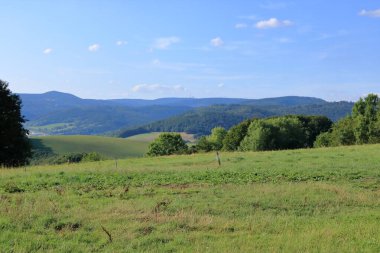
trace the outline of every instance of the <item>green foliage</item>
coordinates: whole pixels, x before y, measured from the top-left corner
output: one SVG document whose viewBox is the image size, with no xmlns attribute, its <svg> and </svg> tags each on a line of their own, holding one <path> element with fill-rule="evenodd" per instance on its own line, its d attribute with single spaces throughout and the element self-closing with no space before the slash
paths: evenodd
<svg viewBox="0 0 380 253">
<path fill-rule="evenodd" d="M 335 123 L 330 133 L 322 136 L 318 138 L 315 144 L 317 146 L 328 146 L 351 145 L 355 144 L 380 143 L 380 102 L 378 96 L 374 94 L 369 94 L 367 97 L 358 99 L 359 101 L 355 103 L 352 112 L 352 116 L 348 116 Z"/>
<path fill-rule="evenodd" d="M 91 162 L 105 160 L 105 158 L 100 154 L 96 152 L 91 152 L 89 153 L 85 153 L 83 157 L 82 156 L 82 161 L 85 162 Z"/>
<path fill-rule="evenodd" d="M 25 191 L 19 187 L 16 183 L 12 182 L 9 182 L 5 184 L 3 188 L 4 188 L 4 192 L 9 193 L 20 193 Z"/>
<path fill-rule="evenodd" d="M 333 146 L 331 142 L 332 139 L 331 134 L 333 133 L 329 132 L 324 132 L 317 136 L 317 137 L 314 143 L 314 147 L 319 148 L 324 147 L 328 147 Z"/>
<path fill-rule="evenodd" d="M 380 130 L 377 123 L 379 119 L 380 105 L 379 99 L 377 95 L 373 94 L 369 94 L 366 98 L 360 98 L 359 102 L 356 102 L 353 108 L 352 115 L 353 119 L 355 120 L 354 131 L 356 142 L 358 144 L 372 143 L 376 143 L 380 141 Z"/>
<path fill-rule="evenodd" d="M 23 124 L 25 121 L 21 113 L 21 101 L 18 95 L 14 94 L 9 90 L 7 82 L 0 80 L 0 166 L 13 167 L 24 165 L 28 162 L 28 159 L 31 155 L 31 149 L 29 141 L 27 137 L 28 131 L 24 129 Z"/>
<path fill-rule="evenodd" d="M 217 150 L 218 151 L 222 149 L 223 145 L 223 141 L 227 133 L 227 131 L 222 127 L 216 127 L 211 130 L 211 134 L 212 135 L 208 136 L 208 141 L 212 144 L 213 148 L 213 150 Z"/>
<path fill-rule="evenodd" d="M 319 134 L 326 132 L 330 130 L 333 124 L 333 122 L 328 118 L 324 116 L 296 116 L 301 122 L 306 134 L 306 140 L 305 147 L 313 147 L 314 142 Z"/>
<path fill-rule="evenodd" d="M 150 156 L 162 156 L 176 154 L 183 154 L 187 152 L 188 148 L 185 142 L 182 138 L 180 134 L 172 133 L 161 133 L 158 138 L 150 144 L 148 150 L 147 155 Z"/>
<path fill-rule="evenodd" d="M 31 163 L 35 165 L 47 165 L 62 164 L 71 163 L 90 162 L 106 160 L 106 158 L 100 154 L 96 152 L 91 152 L 89 153 L 74 153 L 60 154 L 60 155 L 52 153 L 46 154 L 39 154 L 39 156 L 38 157 L 35 153 L 34 156 L 37 156 L 33 158 Z"/>
<path fill-rule="evenodd" d="M 239 149 L 243 151 L 258 151 L 269 150 L 292 149 L 307 147 L 312 147 L 317 135 L 324 131 L 328 131 L 331 126 L 332 122 L 325 117 L 319 116 L 284 116 L 282 117 L 278 117 L 266 119 L 256 120 L 251 123 L 244 138 L 241 142 Z"/>
<path fill-rule="evenodd" d="M 355 124 L 355 120 L 351 117 L 347 117 L 339 121 L 333 126 L 331 134 L 331 146 L 347 145 L 351 145 L 355 144 L 356 140 L 355 133 L 353 127 Z"/>
<path fill-rule="evenodd" d="M 253 120 L 245 120 L 237 125 L 230 128 L 227 133 L 223 141 L 223 150 L 228 151 L 234 151 L 238 150 L 239 147 L 242 140 L 243 140 L 247 133 L 249 125 L 250 125 Z"/>
<path fill-rule="evenodd" d="M 196 150 L 198 151 L 202 151 L 209 152 L 213 150 L 213 146 L 211 142 L 210 142 L 206 136 L 201 136 L 203 137 L 200 137 L 196 145 Z"/>
<path fill-rule="evenodd" d="M 218 151 L 222 149 L 224 139 L 227 134 L 227 131 L 222 127 L 216 127 L 211 130 L 211 134 L 207 136 L 202 136 L 198 141 L 196 146 L 196 150 L 208 152 L 214 150 L 214 151 Z"/>
<path fill-rule="evenodd" d="M 277 143 L 278 133 L 279 129 L 272 124 L 264 120 L 257 121 L 253 121 L 250 125 L 248 129 L 246 137 L 242 141 L 240 146 L 240 150 L 245 151 L 273 150 L 277 149 Z"/>
</svg>

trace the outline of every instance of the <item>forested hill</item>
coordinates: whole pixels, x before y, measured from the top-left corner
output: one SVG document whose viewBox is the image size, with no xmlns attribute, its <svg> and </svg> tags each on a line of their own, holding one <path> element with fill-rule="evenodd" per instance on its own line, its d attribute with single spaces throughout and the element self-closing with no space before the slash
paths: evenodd
<svg viewBox="0 0 380 253">
<path fill-rule="evenodd" d="M 26 127 L 30 130 L 33 135 L 101 134 L 116 131 L 122 128 L 129 129 L 148 124 L 157 121 L 180 115 L 186 112 L 190 112 L 196 108 L 212 106 L 219 108 L 214 105 L 229 105 L 235 110 L 233 104 L 241 105 L 241 109 L 229 114 L 229 120 L 222 121 L 233 124 L 237 120 L 244 118 L 248 115 L 253 115 L 262 116 L 273 115 L 273 111 L 267 109 L 274 106 L 282 107 L 320 105 L 328 104 L 320 98 L 290 96 L 286 97 L 255 99 L 227 98 L 162 98 L 153 100 L 135 99 L 112 99 L 108 100 L 88 99 L 83 99 L 74 95 L 55 91 L 51 91 L 43 94 L 19 94 L 23 102 L 22 112 L 27 120 Z M 202 129 L 206 129 L 215 122 L 218 124 L 220 120 L 217 115 L 212 119 L 208 115 L 204 120 L 207 122 Z M 251 106 L 258 106 L 265 107 L 259 110 L 255 107 L 252 110 Z M 200 112 L 207 111 L 209 109 L 200 109 Z M 188 127 L 190 127 L 195 122 L 190 122 Z"/>
<path fill-rule="evenodd" d="M 120 132 L 120 137 L 127 137 L 136 133 L 151 132 L 186 132 L 199 135 L 203 135 L 210 134 L 211 129 L 218 126 L 221 126 L 227 129 L 246 119 L 257 117 L 258 118 L 262 118 L 274 116 L 293 114 L 314 115 L 319 115 L 326 116 L 332 120 L 335 121 L 351 113 L 353 103 L 347 102 L 324 102 L 324 103 L 293 106 L 281 106 L 277 105 L 259 106 L 243 104 L 245 105 L 218 105 L 194 109 L 181 115 L 172 117 L 168 119 L 162 120 L 137 128 L 131 128 Z"/>
<path fill-rule="evenodd" d="M 158 106 L 189 107 L 189 111 L 192 108 L 221 104 L 226 105 L 237 104 L 261 105 L 265 106 L 269 105 L 290 106 L 299 105 L 322 104 L 327 102 L 319 98 L 307 97 L 303 97 L 291 96 L 274 98 L 254 99 L 228 98 L 163 98 L 151 100 L 137 99 L 111 99 L 107 100 L 91 99 L 83 99 L 71 94 L 55 91 L 52 91 L 41 94 L 19 94 L 22 100 L 23 105 L 22 112 L 28 120 L 33 120 L 54 112 L 75 108 L 83 108 L 107 106 L 137 107 Z"/>
</svg>

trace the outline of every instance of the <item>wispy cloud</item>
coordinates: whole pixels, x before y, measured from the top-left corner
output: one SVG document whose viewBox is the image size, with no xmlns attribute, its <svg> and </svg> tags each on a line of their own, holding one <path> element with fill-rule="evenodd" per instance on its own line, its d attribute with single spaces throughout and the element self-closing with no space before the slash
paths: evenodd
<svg viewBox="0 0 380 253">
<path fill-rule="evenodd" d="M 153 48 L 156 49 L 164 50 L 169 48 L 172 44 L 179 43 L 181 39 L 175 36 L 170 36 L 172 37 L 165 37 L 157 38 L 154 43 Z"/>
<path fill-rule="evenodd" d="M 98 44 L 93 44 L 89 46 L 88 49 L 90 52 L 95 52 L 99 50 L 100 49 L 100 45 Z"/>
<path fill-rule="evenodd" d="M 337 38 L 348 35 L 349 33 L 348 31 L 344 30 L 340 30 L 335 33 L 326 33 L 320 34 L 320 36 L 314 40 L 325 40 L 330 39 Z"/>
<path fill-rule="evenodd" d="M 116 45 L 118 46 L 122 46 L 128 44 L 128 42 L 127 41 L 119 40 L 120 41 L 116 41 Z"/>
<path fill-rule="evenodd" d="M 293 22 L 292 22 L 288 20 L 279 20 L 276 18 L 271 18 L 267 20 L 263 20 L 256 23 L 256 28 L 261 29 L 266 29 L 273 28 L 284 27 L 293 25 Z"/>
<path fill-rule="evenodd" d="M 215 47 L 219 47 L 223 45 L 224 43 L 224 41 L 219 37 L 215 37 L 217 38 L 214 38 L 210 40 L 210 44 Z"/>
<path fill-rule="evenodd" d="M 51 48 L 47 48 L 43 50 L 43 54 L 48 54 L 52 53 L 53 49 Z"/>
<path fill-rule="evenodd" d="M 380 18 L 380 9 L 372 10 L 366 10 L 364 9 L 360 11 L 359 14 L 361 16 L 365 16 L 369 17 Z"/>
<path fill-rule="evenodd" d="M 132 91 L 136 93 L 140 92 L 143 93 L 163 92 L 180 92 L 185 91 L 185 88 L 183 86 L 179 85 L 175 85 L 169 86 L 171 85 L 152 84 L 138 84 L 132 87 Z"/>
<path fill-rule="evenodd" d="M 224 83 L 220 83 L 216 86 L 219 88 L 222 88 L 226 85 Z"/>
<path fill-rule="evenodd" d="M 243 29 L 248 27 L 249 26 L 245 23 L 239 23 L 235 25 L 235 28 L 238 29 Z"/>
</svg>

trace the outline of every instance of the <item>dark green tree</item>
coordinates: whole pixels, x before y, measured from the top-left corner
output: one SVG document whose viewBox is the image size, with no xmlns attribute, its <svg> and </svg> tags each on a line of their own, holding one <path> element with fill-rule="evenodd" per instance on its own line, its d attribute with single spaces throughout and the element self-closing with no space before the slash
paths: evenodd
<svg viewBox="0 0 380 253">
<path fill-rule="evenodd" d="M 222 127 L 216 127 L 211 130 L 211 135 L 208 136 L 207 139 L 212 145 L 214 150 L 218 151 L 222 149 L 223 145 L 223 141 L 227 133 L 227 131 Z"/>
<path fill-rule="evenodd" d="M 352 116 L 348 116 L 340 120 L 333 125 L 332 130 L 328 134 L 318 137 L 315 146 L 328 146 L 351 145 L 355 144 L 380 143 L 380 101 L 378 96 L 374 94 L 369 94 L 367 97 L 358 99 L 360 100 L 354 104 L 352 111 Z"/>
<path fill-rule="evenodd" d="M 209 152 L 213 150 L 213 146 L 211 142 L 208 140 L 206 136 L 202 136 L 198 141 L 196 145 L 196 150 L 199 151 Z"/>
<path fill-rule="evenodd" d="M 354 123 L 354 121 L 351 116 L 349 116 L 345 118 L 340 120 L 334 124 L 331 130 L 332 131 L 321 133 L 323 134 L 318 135 L 314 144 L 314 147 L 328 147 L 344 145 L 351 145 L 355 144 Z"/>
<path fill-rule="evenodd" d="M 256 121 L 253 121 L 250 125 L 248 129 L 247 134 L 241 143 L 239 149 L 243 151 L 254 151 L 273 150 L 277 149 L 277 141 L 279 134 L 279 129 L 272 124 L 265 120 L 260 120 Z"/>
<path fill-rule="evenodd" d="M 313 147 L 313 145 L 316 140 L 317 136 L 321 134 L 322 133 L 327 132 L 332 128 L 333 124 L 333 122 L 328 118 L 324 116 L 296 116 L 301 122 L 305 131 L 306 135 L 306 147 Z"/>
<path fill-rule="evenodd" d="M 357 101 L 353 107 L 352 116 L 355 122 L 354 127 L 354 132 L 357 144 L 371 143 L 375 143 L 379 142 L 380 138 L 380 130 L 377 126 L 378 117 L 380 109 L 379 97 L 374 94 L 370 94 L 364 98 L 360 98 L 358 102 Z"/>
<path fill-rule="evenodd" d="M 198 141 L 196 146 L 196 150 L 201 151 L 209 152 L 210 151 L 217 151 L 221 150 L 223 146 L 223 142 L 227 132 L 223 127 L 216 127 L 211 130 L 211 134 L 207 136 L 202 136 Z"/>
<path fill-rule="evenodd" d="M 182 138 L 180 134 L 172 133 L 163 133 L 159 135 L 159 137 L 150 144 L 149 147 L 147 154 L 149 156 L 160 156 L 176 154 L 183 154 L 187 152 L 188 148 L 185 142 Z"/>
<path fill-rule="evenodd" d="M 31 146 L 27 137 L 28 131 L 22 126 L 25 120 L 21 114 L 21 101 L 18 95 L 14 94 L 9 90 L 7 82 L 0 80 L 0 166 L 11 167 L 21 166 L 27 163 L 29 157 L 31 157 Z"/>
<path fill-rule="evenodd" d="M 243 140 L 240 143 L 239 149 L 245 151 L 275 150 L 303 148 L 312 146 L 315 140 L 316 136 L 322 132 L 328 131 L 331 126 L 331 121 L 324 117 L 314 116 L 306 116 L 291 115 L 287 116 L 277 117 L 266 119 L 258 119 L 253 121 L 250 125 Z"/>
<path fill-rule="evenodd" d="M 243 140 L 247 133 L 249 125 L 251 124 L 252 120 L 245 120 L 239 124 L 229 129 L 223 141 L 223 150 L 228 151 L 234 151 L 238 150 L 239 147 L 242 140 Z"/>
</svg>

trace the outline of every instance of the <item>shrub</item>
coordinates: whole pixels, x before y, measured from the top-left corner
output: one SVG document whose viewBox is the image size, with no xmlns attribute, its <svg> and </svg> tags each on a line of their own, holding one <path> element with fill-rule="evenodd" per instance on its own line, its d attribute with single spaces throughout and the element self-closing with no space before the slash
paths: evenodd
<svg viewBox="0 0 380 253">
<path fill-rule="evenodd" d="M 161 133 L 158 138 L 152 142 L 149 146 L 147 154 L 149 156 L 160 156 L 176 154 L 183 154 L 187 153 L 188 149 L 188 148 L 185 142 L 180 135 L 181 134 L 171 133 Z"/>
</svg>

